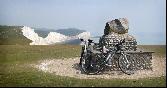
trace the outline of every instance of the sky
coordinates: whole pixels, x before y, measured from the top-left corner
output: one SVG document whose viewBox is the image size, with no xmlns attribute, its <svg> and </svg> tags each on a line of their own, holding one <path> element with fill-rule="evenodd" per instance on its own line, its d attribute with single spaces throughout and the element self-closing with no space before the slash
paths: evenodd
<svg viewBox="0 0 167 88">
<path fill-rule="evenodd" d="M 129 22 L 129 34 L 135 37 L 139 45 L 140 44 L 156 45 L 157 44 L 162 45 L 166 44 L 166 0 L 0 0 L 0 25 L 23 25 L 32 27 L 43 28 L 59 29 L 66 28 L 76 28 L 90 32 L 92 36 L 102 36 L 104 31 L 105 23 L 112 20 L 120 18 L 127 18 Z"/>
</svg>

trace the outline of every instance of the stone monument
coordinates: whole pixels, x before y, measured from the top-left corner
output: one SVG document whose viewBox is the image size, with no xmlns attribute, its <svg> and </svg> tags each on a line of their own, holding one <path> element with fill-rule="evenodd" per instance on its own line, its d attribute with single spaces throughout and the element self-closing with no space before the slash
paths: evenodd
<svg viewBox="0 0 167 88">
<path fill-rule="evenodd" d="M 113 48 L 113 46 L 119 42 L 121 40 L 125 38 L 125 43 L 123 45 L 123 49 L 124 47 L 126 51 L 136 51 L 137 49 L 137 42 L 135 38 L 136 37 L 131 36 L 133 35 L 128 34 L 129 27 L 129 23 L 127 19 L 125 18 L 121 18 L 117 19 L 107 22 L 104 30 L 104 34 L 99 40 L 99 45 L 103 45 L 107 47 L 108 48 Z"/>
<path fill-rule="evenodd" d="M 100 37 L 98 45 L 99 45 L 99 47 L 105 46 L 106 48 L 110 49 L 114 48 L 114 45 L 118 44 L 120 40 L 125 39 L 125 43 L 123 43 L 123 47 L 125 51 L 129 54 L 129 58 L 133 59 L 135 62 L 134 64 L 133 62 L 133 67 L 137 70 L 148 69 L 152 69 L 152 64 L 151 62 L 152 58 L 152 54 L 153 52 L 138 51 L 137 48 L 137 42 L 135 37 L 129 34 L 128 33 L 129 27 L 129 23 L 127 19 L 125 18 L 118 18 L 120 19 L 115 19 L 110 21 L 106 23 L 103 36 Z M 110 70 L 120 70 L 118 64 L 118 59 L 116 56 L 112 62 L 112 66 Z"/>
</svg>

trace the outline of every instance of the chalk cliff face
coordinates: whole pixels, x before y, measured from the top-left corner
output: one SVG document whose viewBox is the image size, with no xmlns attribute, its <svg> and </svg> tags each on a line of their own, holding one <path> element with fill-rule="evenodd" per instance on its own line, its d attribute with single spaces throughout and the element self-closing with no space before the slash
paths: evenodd
<svg viewBox="0 0 167 88">
<path fill-rule="evenodd" d="M 34 42 L 30 43 L 30 45 L 34 45 L 32 44 L 36 45 L 34 44 L 38 42 L 38 44 L 41 44 L 41 42 L 43 46 L 45 44 L 43 38 L 38 36 L 38 34 L 34 32 L 34 29 L 32 29 L 29 27 L 24 26 L 22 29 L 23 35 L 27 38 L 33 41 Z"/>
<path fill-rule="evenodd" d="M 70 42 L 71 40 L 71 42 L 75 40 L 77 40 L 81 38 L 87 39 L 90 38 L 90 32 L 85 32 L 78 34 L 80 35 L 72 36 L 66 36 L 62 34 L 55 32 L 50 32 L 46 38 L 41 38 L 43 37 L 38 36 L 38 34 L 33 31 L 35 30 L 29 27 L 24 26 L 22 29 L 23 35 L 27 38 L 33 41 L 29 44 L 32 45 L 49 45 L 59 43 L 67 43 L 66 41 Z"/>
</svg>

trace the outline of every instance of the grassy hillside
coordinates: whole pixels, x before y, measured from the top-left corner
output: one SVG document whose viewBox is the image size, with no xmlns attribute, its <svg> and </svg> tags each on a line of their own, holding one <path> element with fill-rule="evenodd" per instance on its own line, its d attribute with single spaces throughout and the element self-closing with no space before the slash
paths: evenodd
<svg viewBox="0 0 167 88">
<path fill-rule="evenodd" d="M 29 87 L 33 86 L 42 87 L 50 86 L 49 87 L 53 86 L 58 87 L 76 87 L 80 86 L 87 87 L 101 87 L 99 86 L 106 87 L 166 87 L 166 76 L 150 78 L 144 78 L 136 80 L 126 79 L 79 79 L 75 78 L 58 76 L 50 73 L 46 73 L 41 71 L 39 71 L 33 68 L 29 67 L 29 64 L 35 63 L 39 60 L 43 59 L 43 60 L 52 58 L 57 59 L 76 57 L 80 56 L 80 52 L 81 48 L 80 46 L 72 45 L 64 45 L 44 46 L 38 46 L 8 45 L 0 45 L 0 87 L 10 87 L 17 86 L 22 87 L 24 86 Z M 145 49 L 146 50 L 154 50 L 156 54 L 162 56 L 160 55 L 166 56 L 166 46 L 138 46 Z"/>
<path fill-rule="evenodd" d="M 26 37 L 22 35 L 22 31 L 21 30 L 22 26 L 4 26 L 0 25 L 0 45 L 30 45 L 28 44 L 32 41 L 28 39 Z"/>
</svg>

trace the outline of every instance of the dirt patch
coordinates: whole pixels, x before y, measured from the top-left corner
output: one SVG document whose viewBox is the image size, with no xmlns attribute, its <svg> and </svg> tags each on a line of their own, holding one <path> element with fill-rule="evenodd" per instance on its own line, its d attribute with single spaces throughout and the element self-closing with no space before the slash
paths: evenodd
<svg viewBox="0 0 167 88">
<path fill-rule="evenodd" d="M 152 61 L 152 65 L 153 69 L 151 70 L 144 70 L 136 71 L 135 74 L 129 75 L 127 75 L 120 71 L 120 72 L 113 71 L 107 72 L 103 74 L 99 75 L 87 75 L 81 72 L 80 66 L 78 65 L 79 61 L 79 57 L 75 57 L 77 58 L 61 59 L 51 59 L 39 61 L 39 64 L 34 64 L 30 66 L 32 66 L 38 69 L 39 70 L 43 70 L 41 71 L 52 73 L 56 75 L 65 76 L 73 77 L 83 79 L 92 79 L 99 78 L 110 79 L 114 78 L 127 79 L 136 79 L 150 77 L 155 77 L 166 76 L 166 57 L 153 57 Z"/>
</svg>

